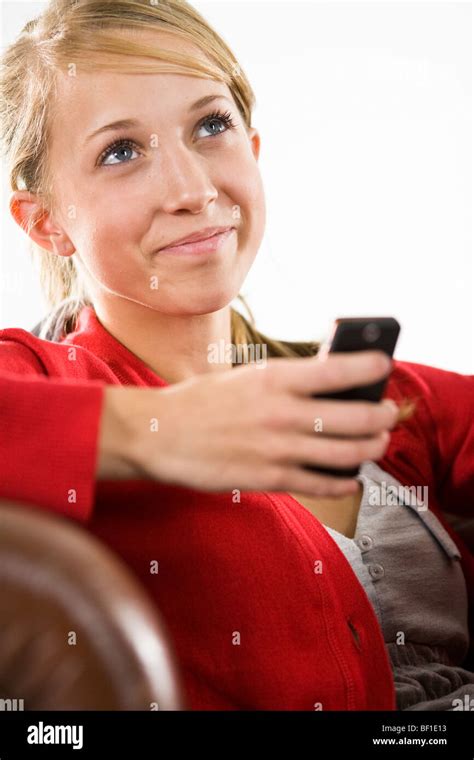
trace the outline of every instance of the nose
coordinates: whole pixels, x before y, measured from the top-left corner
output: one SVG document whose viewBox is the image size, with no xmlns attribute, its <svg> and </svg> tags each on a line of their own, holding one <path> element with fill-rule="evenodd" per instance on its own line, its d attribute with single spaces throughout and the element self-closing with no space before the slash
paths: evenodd
<svg viewBox="0 0 474 760">
<path fill-rule="evenodd" d="M 155 199 L 159 199 L 161 210 L 167 213 L 174 213 L 185 210 L 197 213 L 207 206 L 209 202 L 217 198 L 218 191 L 209 173 L 209 166 L 205 158 L 185 146 L 173 143 L 173 145 L 160 150 L 157 172 L 158 172 L 157 190 L 154 194 Z"/>
</svg>

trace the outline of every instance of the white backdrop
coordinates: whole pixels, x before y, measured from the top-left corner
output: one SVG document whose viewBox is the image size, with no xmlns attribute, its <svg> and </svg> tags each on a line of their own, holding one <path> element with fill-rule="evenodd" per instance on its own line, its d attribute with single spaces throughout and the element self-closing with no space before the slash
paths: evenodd
<svg viewBox="0 0 474 760">
<path fill-rule="evenodd" d="M 195 0 L 193 4 L 227 41 L 251 81 L 258 101 L 252 124 L 260 131 L 262 142 L 260 162 L 267 197 L 267 228 L 259 254 L 242 290 L 254 313 L 259 328 L 271 336 L 288 339 L 323 339 L 334 316 L 395 316 L 403 326 L 395 357 L 470 374 L 474 373 L 474 324 L 472 220 L 472 2 L 449 1 L 375 0 L 371 2 L 220 0 L 214 3 Z M 0 327 L 15 326 L 30 329 L 46 311 L 22 232 L 9 216 L 6 174 L 2 166 L 0 296 Z M 2 47 L 11 42 L 27 20 L 38 14 L 45 3 L 2 0 Z"/>
</svg>

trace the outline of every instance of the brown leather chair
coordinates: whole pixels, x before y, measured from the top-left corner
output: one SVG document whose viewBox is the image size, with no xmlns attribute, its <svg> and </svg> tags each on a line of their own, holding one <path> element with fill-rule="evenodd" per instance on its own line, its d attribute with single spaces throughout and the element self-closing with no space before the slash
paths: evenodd
<svg viewBox="0 0 474 760">
<path fill-rule="evenodd" d="M 66 518 L 46 513 L 28 505 L 0 500 L 0 706 L 6 709 L 51 710 L 186 710 L 177 663 L 164 622 L 142 586 L 122 561 L 97 539 L 80 526 Z"/>
</svg>

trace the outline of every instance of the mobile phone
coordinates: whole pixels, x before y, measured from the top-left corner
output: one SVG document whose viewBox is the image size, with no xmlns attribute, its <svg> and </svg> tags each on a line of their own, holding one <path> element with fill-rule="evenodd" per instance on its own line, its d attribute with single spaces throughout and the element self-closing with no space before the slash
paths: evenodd
<svg viewBox="0 0 474 760">
<path fill-rule="evenodd" d="M 359 317 L 357 318 L 342 318 L 336 319 L 329 337 L 320 349 L 320 354 L 368 350 L 381 350 L 392 358 L 401 328 L 397 320 L 391 317 Z M 313 398 L 321 398 L 341 400 L 359 400 L 375 402 L 379 402 L 382 397 L 389 375 L 375 383 L 332 393 L 313 394 Z M 325 468 L 312 465 L 303 465 L 304 469 L 331 476 L 352 478 L 357 476 L 360 468 Z"/>
</svg>

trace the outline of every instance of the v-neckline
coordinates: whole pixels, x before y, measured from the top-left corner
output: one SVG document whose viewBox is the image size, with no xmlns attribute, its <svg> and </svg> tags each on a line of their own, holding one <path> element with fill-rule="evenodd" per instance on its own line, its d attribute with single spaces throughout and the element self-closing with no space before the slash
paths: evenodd
<svg viewBox="0 0 474 760">
<path fill-rule="evenodd" d="M 365 505 L 367 497 L 367 479 L 358 475 L 357 480 L 362 487 L 362 491 L 360 493 L 360 498 L 358 507 L 357 518 L 355 524 L 353 536 L 347 536 L 347 534 L 341 532 L 324 522 L 307 506 L 293 496 L 291 492 L 286 492 L 287 495 L 296 503 L 305 510 L 324 527 L 329 527 L 336 532 L 350 540 L 356 540 L 358 533 L 358 529 L 362 507 Z"/>
</svg>

